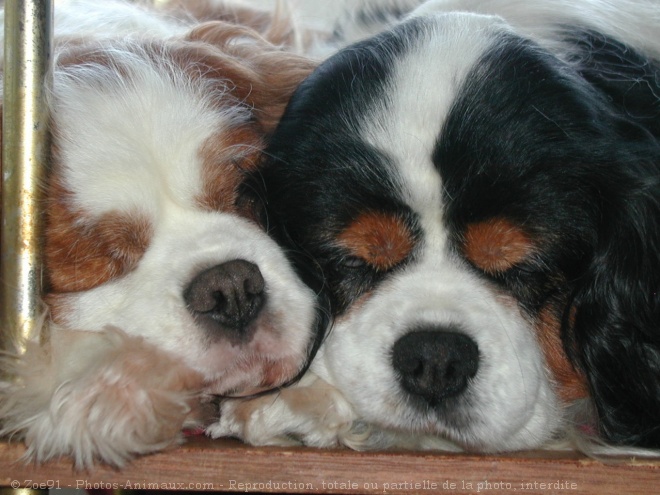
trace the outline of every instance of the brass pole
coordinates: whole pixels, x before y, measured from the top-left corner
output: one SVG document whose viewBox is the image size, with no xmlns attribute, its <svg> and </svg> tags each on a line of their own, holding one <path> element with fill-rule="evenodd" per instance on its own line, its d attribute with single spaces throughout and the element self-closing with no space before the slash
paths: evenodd
<svg viewBox="0 0 660 495">
<path fill-rule="evenodd" d="M 5 0 L 4 41 L 2 143 L 2 219 L 0 235 L 0 349 L 15 352 L 22 352 L 24 339 L 36 332 L 41 311 L 43 214 L 41 210 L 43 193 L 42 187 L 46 174 L 46 162 L 49 149 L 48 116 L 45 101 L 45 82 L 50 73 L 52 38 L 52 0 Z"/>
</svg>

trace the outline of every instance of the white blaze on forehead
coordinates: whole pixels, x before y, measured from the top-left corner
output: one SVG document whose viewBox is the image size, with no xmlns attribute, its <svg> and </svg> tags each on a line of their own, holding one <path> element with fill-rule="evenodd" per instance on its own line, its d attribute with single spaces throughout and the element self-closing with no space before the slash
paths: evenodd
<svg viewBox="0 0 660 495">
<path fill-rule="evenodd" d="M 62 171 L 65 185 L 74 195 L 76 205 L 92 215 L 101 215 L 109 211 L 138 209 L 154 214 L 162 207 L 163 202 L 173 202 L 182 206 L 191 206 L 202 189 L 202 161 L 199 151 L 206 139 L 249 119 L 249 111 L 239 106 L 229 93 L 221 94 L 197 81 L 200 87 L 193 87 L 191 82 L 161 61 L 161 66 L 150 64 L 144 55 L 137 56 L 127 52 L 121 54 L 119 68 L 96 66 L 89 70 L 83 65 L 70 66 L 55 72 L 53 104 L 61 162 L 66 168 Z M 227 102 L 226 110 L 210 109 L 224 98 Z"/>
<path fill-rule="evenodd" d="M 492 44 L 494 32 L 501 31 L 504 25 L 498 18 L 454 13 L 431 16 L 423 23 L 423 31 L 397 59 L 379 102 L 362 125 L 361 133 L 366 142 L 383 151 L 392 158 L 395 168 L 392 172 L 400 178 L 403 188 L 404 199 L 417 213 L 432 212 L 435 219 L 442 203 L 442 181 L 431 159 L 445 121 L 467 76 L 478 60 Z"/>
</svg>

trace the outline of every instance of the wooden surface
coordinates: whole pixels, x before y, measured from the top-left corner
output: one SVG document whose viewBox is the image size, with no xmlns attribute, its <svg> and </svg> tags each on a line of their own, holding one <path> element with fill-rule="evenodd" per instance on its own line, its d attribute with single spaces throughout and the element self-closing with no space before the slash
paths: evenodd
<svg viewBox="0 0 660 495">
<path fill-rule="evenodd" d="M 170 489 L 232 491 L 240 492 L 380 494 L 484 493 L 490 494 L 519 492 L 545 494 L 660 494 L 660 460 L 632 460 L 603 463 L 571 453 L 535 452 L 502 457 L 393 451 L 364 453 L 345 450 L 321 450 L 306 448 L 256 448 L 231 440 L 213 441 L 202 438 L 193 438 L 179 448 L 137 459 L 121 471 L 101 466 L 90 472 L 78 472 L 73 469 L 70 460 L 64 459 L 37 466 L 17 460 L 25 450 L 19 443 L 0 443 L 0 487 L 41 488 L 45 487 L 101 489 Z"/>
</svg>

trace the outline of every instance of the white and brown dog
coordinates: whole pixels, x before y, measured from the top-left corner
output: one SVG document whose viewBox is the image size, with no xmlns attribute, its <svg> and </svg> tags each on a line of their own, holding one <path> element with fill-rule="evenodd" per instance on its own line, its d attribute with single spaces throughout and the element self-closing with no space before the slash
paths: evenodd
<svg viewBox="0 0 660 495">
<path fill-rule="evenodd" d="M 133 455 L 155 451 L 178 441 L 182 427 L 194 417 L 197 403 L 210 394 L 250 394 L 284 384 L 298 375 L 305 366 L 317 340 L 315 302 L 312 291 L 298 279 L 281 248 L 254 222 L 253 201 L 241 187 L 247 172 L 254 172 L 261 158 L 265 137 L 271 132 L 295 86 L 312 69 L 309 62 L 274 45 L 246 26 L 222 22 L 196 23 L 128 3 L 105 0 L 101 2 L 67 1 L 55 4 L 55 60 L 52 86 L 48 90 L 52 137 L 52 159 L 47 187 L 45 248 L 48 316 L 43 335 L 28 342 L 25 354 L 2 358 L 2 372 L 14 376 L 0 388 L 0 432 L 26 441 L 28 457 L 39 461 L 70 454 L 79 468 L 99 460 L 119 466 Z"/>
</svg>

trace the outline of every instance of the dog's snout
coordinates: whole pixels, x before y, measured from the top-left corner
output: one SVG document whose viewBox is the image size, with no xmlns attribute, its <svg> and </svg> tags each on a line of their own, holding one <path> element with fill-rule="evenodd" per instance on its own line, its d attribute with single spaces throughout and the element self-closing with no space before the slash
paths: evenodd
<svg viewBox="0 0 660 495">
<path fill-rule="evenodd" d="M 397 340 L 392 349 L 392 363 L 402 386 L 408 393 L 422 398 L 427 403 L 433 406 L 445 399 L 459 395 L 466 389 L 469 379 L 476 375 L 479 364 L 479 351 L 476 343 L 469 337 L 464 334 L 444 329 L 412 331 Z"/>
<path fill-rule="evenodd" d="M 236 259 L 210 268 L 198 274 L 184 291 L 184 299 L 190 312 L 195 316 L 196 320 L 204 325 L 208 332 L 217 336 L 226 336 L 233 341 L 244 342 L 251 339 L 250 324 L 257 316 L 265 303 L 265 281 L 257 265 L 244 260 Z"/>
</svg>

